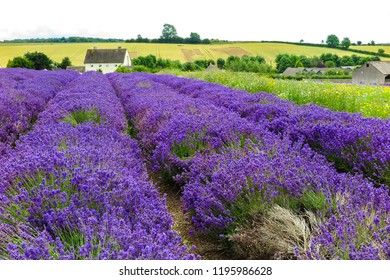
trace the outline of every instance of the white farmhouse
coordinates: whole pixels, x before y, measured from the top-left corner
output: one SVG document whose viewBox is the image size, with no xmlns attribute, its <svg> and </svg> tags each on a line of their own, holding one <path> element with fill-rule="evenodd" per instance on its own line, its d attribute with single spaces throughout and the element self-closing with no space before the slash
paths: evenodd
<svg viewBox="0 0 390 280">
<path fill-rule="evenodd" d="M 99 49 L 95 48 L 93 49 L 88 49 L 84 61 L 85 71 L 98 71 L 99 69 L 104 73 L 109 73 L 113 72 L 120 66 L 131 67 L 131 60 L 129 55 L 127 49 L 122 49 L 120 46 L 116 49 Z"/>
</svg>

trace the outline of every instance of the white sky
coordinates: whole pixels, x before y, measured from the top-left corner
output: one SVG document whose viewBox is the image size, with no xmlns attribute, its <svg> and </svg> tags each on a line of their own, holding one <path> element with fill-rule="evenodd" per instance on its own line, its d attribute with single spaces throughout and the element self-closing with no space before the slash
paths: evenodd
<svg viewBox="0 0 390 280">
<path fill-rule="evenodd" d="M 232 1 L 193 0 L 189 1 L 169 0 L 110 0 L 64 0 L 60 1 L 34 0 L 12 0 L 2 2 L 0 9 L 0 41 L 18 38 L 38 38 L 78 36 L 110 38 L 135 38 L 138 34 L 150 38 L 158 38 L 161 34 L 164 22 L 175 26 L 180 37 L 188 37 L 191 32 L 197 32 L 203 38 L 213 38 L 242 41 L 259 41 L 263 40 L 298 41 L 302 39 L 306 42 L 320 43 L 330 34 L 335 34 L 341 39 L 348 36 L 353 43 L 359 40 L 365 43 L 373 40 L 377 43 L 390 43 L 390 1 L 380 0 L 363 1 L 359 0 L 352 1 L 332 0 L 315 1 L 303 0 L 283 0 L 261 1 L 246 0 Z"/>
</svg>

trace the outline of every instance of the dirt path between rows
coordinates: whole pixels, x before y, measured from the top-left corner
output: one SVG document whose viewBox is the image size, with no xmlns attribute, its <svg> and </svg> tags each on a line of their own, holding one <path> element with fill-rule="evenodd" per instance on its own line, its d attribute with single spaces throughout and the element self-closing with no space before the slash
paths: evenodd
<svg viewBox="0 0 390 280">
<path fill-rule="evenodd" d="M 233 258 L 229 254 L 230 251 L 228 247 L 221 242 L 219 242 L 206 235 L 198 233 L 194 233 L 195 231 L 190 219 L 189 216 L 183 213 L 182 208 L 183 204 L 180 199 L 181 192 L 176 187 L 172 188 L 159 182 L 159 180 L 152 177 L 152 181 L 158 186 L 161 196 L 166 195 L 166 200 L 167 208 L 173 217 L 174 223 L 173 229 L 179 233 L 183 240 L 183 243 L 190 247 L 194 245 L 196 248 L 193 253 L 201 256 L 201 259 L 206 260 L 228 260 Z M 192 230 L 193 234 L 189 234 Z"/>
</svg>

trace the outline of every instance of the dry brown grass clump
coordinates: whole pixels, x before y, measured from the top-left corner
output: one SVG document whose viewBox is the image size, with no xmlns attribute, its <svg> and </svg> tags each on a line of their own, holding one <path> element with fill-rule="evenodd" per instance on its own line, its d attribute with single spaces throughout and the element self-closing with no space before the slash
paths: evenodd
<svg viewBox="0 0 390 280">
<path fill-rule="evenodd" d="M 296 248 L 301 254 L 309 249 L 312 233 L 317 227 L 317 221 L 315 216 L 312 212 L 308 212 L 304 215 L 298 215 L 285 208 L 275 205 L 265 214 L 261 214 L 253 216 L 252 226 L 248 228 L 242 228 L 237 230 L 235 234 L 231 236 L 232 248 L 240 258 L 249 259 L 292 259 L 296 258 L 294 252 Z"/>
</svg>

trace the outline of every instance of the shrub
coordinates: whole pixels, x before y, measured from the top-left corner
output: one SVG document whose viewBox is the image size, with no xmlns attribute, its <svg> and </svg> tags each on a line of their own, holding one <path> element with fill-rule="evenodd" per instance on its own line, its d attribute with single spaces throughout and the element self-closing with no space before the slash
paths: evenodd
<svg viewBox="0 0 390 280">
<path fill-rule="evenodd" d="M 135 65 L 137 66 L 133 66 L 131 72 L 151 72 L 151 70 L 145 66 L 141 65 Z"/>
</svg>

